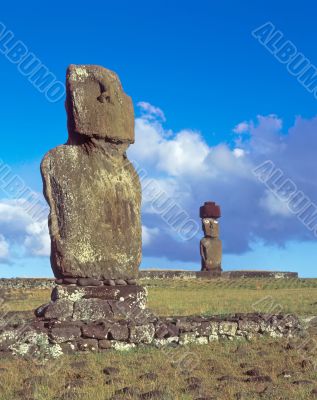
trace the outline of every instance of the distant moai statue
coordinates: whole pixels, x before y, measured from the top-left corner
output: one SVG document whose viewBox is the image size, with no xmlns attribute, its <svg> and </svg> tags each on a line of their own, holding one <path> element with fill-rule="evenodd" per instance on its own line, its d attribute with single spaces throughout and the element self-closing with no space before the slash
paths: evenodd
<svg viewBox="0 0 317 400">
<path fill-rule="evenodd" d="M 204 232 L 204 238 L 200 242 L 200 246 L 201 262 L 202 266 L 201 270 L 205 272 L 221 273 L 222 269 L 221 267 L 222 257 L 222 243 L 219 237 L 219 224 L 218 220 L 221 216 L 221 212 L 220 208 L 216 203 L 208 201 L 204 203 L 204 205 L 200 207 L 200 217 L 202 220 L 202 228 Z"/>
</svg>

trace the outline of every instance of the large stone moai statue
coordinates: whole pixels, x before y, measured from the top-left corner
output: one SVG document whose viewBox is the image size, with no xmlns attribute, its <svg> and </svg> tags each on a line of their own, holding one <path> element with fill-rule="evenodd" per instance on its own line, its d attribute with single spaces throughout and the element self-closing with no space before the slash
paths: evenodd
<svg viewBox="0 0 317 400">
<path fill-rule="evenodd" d="M 134 142 L 134 113 L 132 101 L 123 91 L 119 78 L 115 73 L 100 66 L 84 65 L 71 65 L 67 72 L 67 91 L 66 106 L 68 118 L 68 142 L 48 152 L 43 161 L 41 167 L 44 184 L 44 193 L 50 207 L 49 225 L 51 238 L 51 264 L 56 278 L 64 279 L 68 282 L 78 278 L 92 278 L 98 281 L 119 280 L 132 280 L 136 278 L 141 260 L 141 219 L 140 215 L 141 189 L 138 175 L 127 158 L 126 151 L 129 145 Z"/>
<path fill-rule="evenodd" d="M 136 280 L 141 259 L 141 187 L 138 175 L 126 155 L 127 147 L 134 142 L 134 113 L 131 98 L 124 93 L 118 77 L 115 73 L 99 66 L 85 65 L 71 65 L 67 72 L 67 91 L 66 106 L 68 118 L 68 131 L 69 135 L 67 143 L 48 152 L 42 162 L 41 169 L 44 185 L 44 193 L 50 207 L 49 226 L 51 241 L 51 263 L 56 279 L 57 286 L 53 289 L 51 302 L 36 310 L 36 316 L 45 321 L 49 321 L 53 330 L 55 322 L 70 321 L 72 329 L 76 328 L 76 340 L 82 340 L 82 336 L 96 340 L 95 322 L 101 320 L 105 326 L 98 334 L 98 339 L 127 340 L 128 325 L 142 317 L 146 322 L 149 314 L 145 308 L 147 293 L 143 287 L 137 285 Z M 122 321 L 121 327 L 125 333 L 114 333 L 117 326 L 115 321 Z M 77 333 L 79 325 L 82 329 L 82 333 Z"/>
<path fill-rule="evenodd" d="M 202 267 L 202 271 L 211 273 L 220 274 L 222 270 L 221 266 L 222 258 L 222 243 L 219 237 L 219 224 L 218 220 L 221 216 L 220 207 L 213 202 L 205 202 L 203 206 L 200 209 L 200 217 L 202 220 L 202 226 L 204 233 L 204 238 L 200 242 L 200 250 Z"/>
</svg>

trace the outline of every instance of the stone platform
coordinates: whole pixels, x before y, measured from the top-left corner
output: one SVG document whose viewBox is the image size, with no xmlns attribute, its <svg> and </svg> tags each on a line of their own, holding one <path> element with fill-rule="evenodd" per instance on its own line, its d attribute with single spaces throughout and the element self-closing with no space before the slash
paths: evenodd
<svg viewBox="0 0 317 400">
<path fill-rule="evenodd" d="M 250 314 L 240 314 L 221 316 L 158 317 L 146 308 L 147 292 L 145 288 L 136 285 L 118 286 L 92 286 L 80 287 L 76 285 L 57 285 L 52 292 L 52 301 L 36 310 L 36 317 L 26 313 L 9 313 L 2 319 L 0 327 L 0 351 L 7 352 L 22 356 L 34 357 L 42 359 L 56 358 L 65 353 L 71 353 L 84 351 L 103 352 L 110 349 L 121 350 L 128 350 L 137 346 L 153 346 L 157 347 L 186 345 L 191 344 L 207 344 L 216 340 L 252 339 L 258 337 L 270 336 L 276 338 L 289 338 L 297 335 L 301 329 L 300 323 L 296 316 L 288 315 Z"/>
<path fill-rule="evenodd" d="M 79 352 L 104 352 L 112 349 L 120 351 L 129 350 L 138 346 L 151 346 L 159 348 L 167 346 L 177 347 L 192 344 L 206 345 L 219 340 L 250 340 L 263 337 L 284 338 L 294 338 L 301 332 L 301 326 L 297 317 L 290 315 L 246 314 L 239 314 L 224 316 L 216 316 L 204 317 L 200 316 L 180 317 L 157 317 L 146 310 L 137 318 L 130 318 L 114 320 L 110 318 L 99 319 L 95 321 L 81 320 L 80 319 L 64 321 L 40 319 L 28 319 L 18 318 L 18 313 L 2 325 L 0 333 L 0 352 L 9 352 L 16 355 L 42 359 L 57 358 L 64 354 Z"/>
<path fill-rule="evenodd" d="M 198 271 L 176 270 L 140 270 L 139 273 L 139 279 L 172 279 L 176 278 L 183 279 L 203 279 L 226 278 L 230 279 L 245 278 L 262 278 L 285 279 L 298 279 L 298 273 L 296 272 L 263 271 L 259 270 L 250 270 L 228 271 L 221 272 L 205 271 Z"/>
</svg>

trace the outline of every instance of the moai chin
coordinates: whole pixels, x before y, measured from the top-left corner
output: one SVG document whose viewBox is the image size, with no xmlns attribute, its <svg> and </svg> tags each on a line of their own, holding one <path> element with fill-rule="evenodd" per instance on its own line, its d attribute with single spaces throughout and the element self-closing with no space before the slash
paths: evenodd
<svg viewBox="0 0 317 400">
<path fill-rule="evenodd" d="M 88 65 L 71 65 L 67 71 L 67 90 L 66 107 L 68 119 L 68 140 L 66 144 L 57 147 L 47 153 L 42 162 L 41 169 L 44 186 L 44 193 L 50 207 L 49 225 L 51 240 L 51 265 L 56 278 L 62 279 L 91 278 L 101 281 L 106 280 L 134 280 L 138 275 L 138 270 L 141 259 L 141 188 L 139 178 L 133 166 L 127 158 L 126 151 L 129 145 L 134 142 L 134 114 L 132 100 L 124 93 L 119 78 L 115 73 L 100 66 Z"/>
<path fill-rule="evenodd" d="M 204 233 L 204 238 L 200 242 L 200 246 L 201 262 L 202 266 L 201 271 L 208 272 L 221 273 L 222 269 L 221 267 L 222 257 L 222 243 L 219 237 L 219 224 L 218 220 L 221 216 L 220 207 L 213 202 L 205 202 L 203 206 L 200 209 L 200 217 L 202 220 L 202 226 Z"/>
</svg>

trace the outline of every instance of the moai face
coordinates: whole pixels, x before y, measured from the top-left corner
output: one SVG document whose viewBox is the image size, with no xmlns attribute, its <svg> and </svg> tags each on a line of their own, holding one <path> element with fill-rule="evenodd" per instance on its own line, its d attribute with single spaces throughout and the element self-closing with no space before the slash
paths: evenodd
<svg viewBox="0 0 317 400">
<path fill-rule="evenodd" d="M 70 65 L 67 71 L 67 94 L 66 105 L 68 117 L 68 124 L 69 134 L 73 136 L 76 134 L 97 139 L 104 138 L 113 143 L 134 143 L 134 112 L 131 98 L 124 93 L 119 78 L 115 73 L 100 66 L 88 65 Z"/>
<path fill-rule="evenodd" d="M 219 237 L 219 225 L 218 221 L 212 218 L 204 218 L 202 221 L 202 229 L 203 227 L 204 234 L 206 237 L 217 238 Z"/>
</svg>

